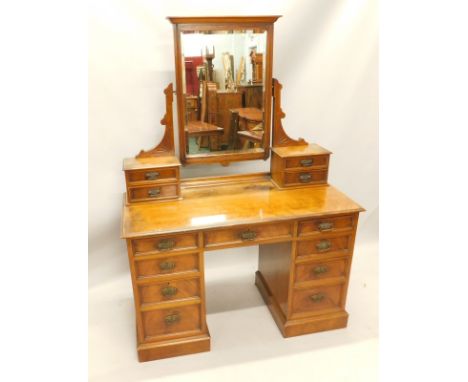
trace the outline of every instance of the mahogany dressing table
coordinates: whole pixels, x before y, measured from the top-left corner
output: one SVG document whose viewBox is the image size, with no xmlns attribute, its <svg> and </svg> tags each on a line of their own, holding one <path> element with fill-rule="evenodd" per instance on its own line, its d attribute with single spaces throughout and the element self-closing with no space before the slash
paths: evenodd
<svg viewBox="0 0 468 382">
<path fill-rule="evenodd" d="M 152 150 L 142 151 L 135 157 L 123 161 L 127 190 L 123 200 L 122 237 L 126 240 L 134 295 L 138 359 L 146 361 L 210 350 L 210 335 L 206 322 L 204 267 L 204 251 L 255 245 L 259 246 L 259 262 L 255 283 L 283 336 L 287 337 L 346 327 L 348 318 L 345 305 L 358 218 L 362 208 L 327 182 L 330 152 L 317 145 L 290 138 L 284 131 L 281 120 L 285 116 L 281 109 L 281 85 L 271 77 L 273 24 L 279 16 L 252 17 L 169 18 L 174 26 L 176 49 L 176 71 L 178 107 L 180 161 L 175 155 L 172 108 L 173 96 L 172 84 L 166 88 L 166 113 L 161 122 L 166 128 L 162 141 Z M 262 81 L 263 86 L 264 134 L 260 147 L 242 150 L 224 150 L 201 154 L 190 153 L 185 127 L 183 68 L 184 31 L 191 40 L 194 33 L 232 31 L 242 48 L 244 32 L 260 41 L 255 52 L 263 57 Z M 237 160 L 264 159 L 269 158 L 270 144 L 272 153 L 271 172 L 212 177 L 181 179 L 179 167 L 193 163 L 220 163 L 224 165 Z M 273 123 L 270 143 L 270 116 Z M 216 75 L 217 66 L 213 64 L 211 68 Z M 185 56 L 194 56 L 188 50 Z"/>
</svg>

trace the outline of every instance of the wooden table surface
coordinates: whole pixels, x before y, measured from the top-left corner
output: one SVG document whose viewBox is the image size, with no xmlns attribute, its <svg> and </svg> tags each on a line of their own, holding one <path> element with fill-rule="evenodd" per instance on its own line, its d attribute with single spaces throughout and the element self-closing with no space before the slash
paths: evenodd
<svg viewBox="0 0 468 382">
<path fill-rule="evenodd" d="M 123 206 L 122 237 L 127 238 L 165 233 L 171 233 L 224 226 L 260 223 L 308 217 L 316 217 L 337 213 L 350 213 L 364 210 L 357 204 L 332 186 L 328 185 L 294 189 L 279 190 L 272 184 L 268 175 L 260 174 L 259 176 L 247 178 L 239 176 L 238 182 L 229 181 L 223 184 L 222 177 L 197 187 L 197 181 L 186 180 L 182 185 L 182 199 L 162 202 L 137 203 Z"/>
<path fill-rule="evenodd" d="M 191 121 L 186 124 L 185 129 L 189 134 L 210 134 L 217 133 L 222 134 L 224 130 L 223 128 L 206 122 L 198 121 Z"/>
<path fill-rule="evenodd" d="M 240 118 L 243 118 L 248 120 L 261 122 L 263 119 L 263 111 L 257 108 L 253 107 L 248 107 L 244 108 L 238 108 L 230 109 L 231 112 L 236 112 L 238 113 Z"/>
</svg>

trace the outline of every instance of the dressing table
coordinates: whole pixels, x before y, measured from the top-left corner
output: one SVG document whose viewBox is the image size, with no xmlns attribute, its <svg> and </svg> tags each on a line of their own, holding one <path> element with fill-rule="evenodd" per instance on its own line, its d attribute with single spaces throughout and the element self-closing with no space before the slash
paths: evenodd
<svg viewBox="0 0 468 382">
<path fill-rule="evenodd" d="M 123 199 L 122 238 L 126 240 L 133 288 L 137 334 L 137 351 L 140 362 L 210 350 L 210 335 L 206 322 L 205 286 L 204 276 L 204 252 L 212 250 L 255 245 L 259 247 L 259 262 L 255 283 L 282 335 L 287 337 L 346 327 L 348 318 L 345 305 L 358 218 L 362 208 L 327 182 L 331 152 L 317 145 L 290 138 L 282 127 L 281 85 L 272 75 L 273 24 L 280 16 L 259 16 L 255 17 L 169 17 L 174 28 L 179 157 L 175 155 L 173 120 L 173 84 L 165 88 L 166 112 L 161 122 L 165 127 L 164 137 L 156 147 L 124 161 L 126 192 Z M 254 147 L 237 147 L 233 142 L 214 148 L 198 149 L 194 137 L 186 134 L 190 110 L 186 109 L 187 87 L 184 78 L 184 56 L 205 64 L 200 66 L 200 89 L 218 88 L 234 92 L 240 91 L 225 88 L 232 85 L 236 63 L 250 62 L 250 56 L 255 56 L 255 70 L 245 70 L 249 81 L 262 90 L 263 97 L 257 107 L 263 110 L 259 138 Z M 271 154 L 271 172 L 183 179 L 180 167 L 196 163 L 228 165 L 232 161 L 269 159 Z M 196 122 L 221 126 L 225 121 L 208 120 L 208 113 L 201 113 Z M 218 52 L 232 61 L 231 69 L 223 71 L 223 66 L 217 59 Z M 202 110 L 208 108 L 206 93 L 195 96 Z M 205 58 L 202 53 L 212 46 L 214 52 Z M 252 85 L 247 82 L 237 84 L 238 88 L 247 88 Z M 244 102 L 240 108 L 253 107 Z"/>
</svg>

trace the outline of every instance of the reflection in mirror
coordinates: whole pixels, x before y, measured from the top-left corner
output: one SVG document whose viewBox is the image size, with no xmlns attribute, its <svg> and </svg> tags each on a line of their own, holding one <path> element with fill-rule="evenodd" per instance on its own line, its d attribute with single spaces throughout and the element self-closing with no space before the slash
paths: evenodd
<svg viewBox="0 0 468 382">
<path fill-rule="evenodd" d="M 232 30 L 228 31 L 185 31 L 181 33 L 183 94 L 185 113 L 185 130 L 186 151 L 188 155 L 213 153 L 218 154 L 236 151 L 245 151 L 264 148 L 264 97 L 266 41 L 267 33 L 263 30 Z"/>
</svg>

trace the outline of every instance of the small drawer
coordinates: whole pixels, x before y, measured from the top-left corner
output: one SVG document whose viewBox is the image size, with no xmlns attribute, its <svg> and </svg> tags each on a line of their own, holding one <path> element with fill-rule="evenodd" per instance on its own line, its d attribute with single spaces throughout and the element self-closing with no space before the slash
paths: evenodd
<svg viewBox="0 0 468 382">
<path fill-rule="evenodd" d="M 178 178 L 178 167 L 168 167 L 166 168 L 158 168 L 142 170 L 134 171 L 127 171 L 127 178 L 129 183 L 142 182 L 155 181 L 155 182 L 164 180 L 171 181 L 176 181 Z"/>
<path fill-rule="evenodd" d="M 347 261 L 343 259 L 341 260 L 321 262 L 314 262 L 300 263 L 296 265 L 295 274 L 295 280 L 297 283 L 309 281 L 313 281 L 330 278 L 339 277 L 345 277 L 346 273 L 346 269 Z"/>
<path fill-rule="evenodd" d="M 323 311 L 337 310 L 341 309 L 340 305 L 342 300 L 343 284 L 338 285 L 328 286 L 318 286 L 314 288 L 304 289 L 296 289 L 293 294 L 292 308 L 293 314 L 302 313 L 319 313 Z"/>
<path fill-rule="evenodd" d="M 299 222 L 298 236 L 302 236 L 310 234 L 317 234 L 326 233 L 337 232 L 345 230 L 351 230 L 353 227 L 353 216 L 342 216 L 338 217 L 329 217 Z"/>
<path fill-rule="evenodd" d="M 195 98 L 186 98 L 186 108 L 190 108 L 194 109 L 198 107 L 198 100 Z"/>
<path fill-rule="evenodd" d="M 152 337 L 186 332 L 197 331 L 201 331 L 201 308 L 199 304 L 193 304 L 195 305 L 184 306 L 168 309 L 158 309 L 142 312 L 142 318 L 145 338 L 148 339 Z"/>
<path fill-rule="evenodd" d="M 146 239 L 136 239 L 132 241 L 134 254 L 137 255 L 141 255 L 150 252 L 170 252 L 180 250 L 189 250 L 198 248 L 198 233 L 187 233 L 187 234 L 153 237 Z"/>
<path fill-rule="evenodd" d="M 129 202 L 145 201 L 174 198 L 178 198 L 178 188 L 177 184 L 156 185 L 143 187 L 129 187 L 128 190 Z"/>
<path fill-rule="evenodd" d="M 137 279 L 154 276 L 168 274 L 176 274 L 182 272 L 195 271 L 199 271 L 199 262 L 197 254 L 188 254 L 186 255 L 179 255 L 163 257 L 157 259 L 145 260 L 138 260 L 134 262 L 135 271 Z"/>
<path fill-rule="evenodd" d="M 165 282 L 161 283 L 143 284 L 139 286 L 140 298 L 141 305 L 142 304 L 163 302 L 166 301 L 171 301 L 184 299 L 192 297 L 200 297 L 200 283 L 199 278 L 194 278 L 190 279 L 184 279 Z"/>
<path fill-rule="evenodd" d="M 326 255 L 330 254 L 347 255 L 349 254 L 349 248 L 350 236 L 339 236 L 341 237 L 318 238 L 314 240 L 303 240 L 297 242 L 297 256 L 318 255 Z"/>
<path fill-rule="evenodd" d="M 328 171 L 329 170 L 325 169 L 323 170 L 315 170 L 295 172 L 284 172 L 284 185 L 286 186 L 299 185 L 316 184 L 327 183 Z"/>
<path fill-rule="evenodd" d="M 285 159 L 285 169 L 300 168 L 310 168 L 328 166 L 329 159 L 329 155 L 318 155 L 314 156 L 293 157 Z"/>
<path fill-rule="evenodd" d="M 205 233 L 205 246 L 210 247 L 245 243 L 250 245 L 254 243 L 272 239 L 283 239 L 287 240 L 292 238 L 293 234 L 293 227 L 291 223 L 277 223 L 275 224 L 271 224 L 247 226 L 242 228 L 222 229 L 209 231 Z"/>
</svg>

